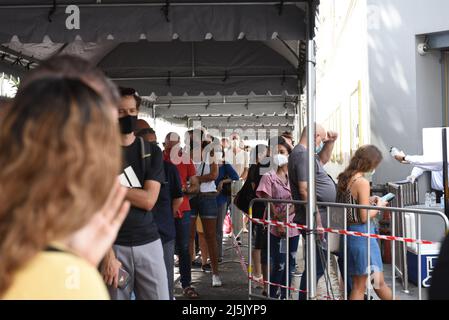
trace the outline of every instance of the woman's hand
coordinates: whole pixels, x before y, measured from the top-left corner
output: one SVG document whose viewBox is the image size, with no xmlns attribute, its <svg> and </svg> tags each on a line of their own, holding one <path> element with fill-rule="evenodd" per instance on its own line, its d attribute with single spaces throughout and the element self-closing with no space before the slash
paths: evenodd
<svg viewBox="0 0 449 320">
<path fill-rule="evenodd" d="M 373 196 L 369 198 L 369 202 L 371 206 L 375 206 L 377 203 L 377 201 L 381 198 L 377 196 Z"/>
<path fill-rule="evenodd" d="M 283 226 L 276 226 L 275 229 L 276 227 L 275 231 L 276 230 L 280 238 L 281 237 L 285 237 L 286 235 L 286 228 Z"/>
<path fill-rule="evenodd" d="M 375 197 L 374 202 L 372 205 L 373 205 L 380 208 L 384 208 L 388 206 L 388 202 L 383 200 L 379 197 Z M 370 199 L 370 204 L 371 202 L 371 197 Z M 374 198 L 373 196 L 372 198 Z"/>
<path fill-rule="evenodd" d="M 386 201 L 382 201 L 384 200 L 379 199 L 377 203 L 378 208 L 379 207 L 382 207 L 383 208 L 388 206 L 388 202 Z"/>
<path fill-rule="evenodd" d="M 383 200 L 379 197 L 376 197 L 374 204 L 375 206 L 380 207 L 386 207 L 388 206 L 388 202 Z"/>
<path fill-rule="evenodd" d="M 90 221 L 86 225 L 76 232 L 68 239 L 67 244 L 70 250 L 71 250 L 91 263 L 92 265 L 97 266 L 111 247 L 124 220 L 128 213 L 130 206 L 129 201 L 124 201 L 127 192 L 127 188 L 120 186 L 118 178 L 112 188 L 105 203 L 101 209 L 93 215 Z"/>
<path fill-rule="evenodd" d="M 223 189 L 223 180 L 218 184 L 217 188 L 217 192 L 220 193 L 221 193 L 221 192 Z"/>
</svg>

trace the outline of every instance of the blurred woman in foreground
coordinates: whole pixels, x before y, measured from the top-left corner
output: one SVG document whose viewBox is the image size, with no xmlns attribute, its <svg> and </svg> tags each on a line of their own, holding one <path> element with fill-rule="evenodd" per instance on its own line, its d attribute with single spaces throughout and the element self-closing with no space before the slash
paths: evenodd
<svg viewBox="0 0 449 320">
<path fill-rule="evenodd" d="M 48 75 L 21 87 L 12 105 L 4 116 L 0 130 L 0 189 L 0 256 L 2 261 L 0 265 L 0 297 L 6 299 L 109 299 L 107 290 L 96 268 L 115 238 L 129 208 L 129 202 L 122 202 L 127 191 L 119 186 L 116 177 L 120 169 L 120 146 L 114 106 L 79 79 Z"/>
</svg>

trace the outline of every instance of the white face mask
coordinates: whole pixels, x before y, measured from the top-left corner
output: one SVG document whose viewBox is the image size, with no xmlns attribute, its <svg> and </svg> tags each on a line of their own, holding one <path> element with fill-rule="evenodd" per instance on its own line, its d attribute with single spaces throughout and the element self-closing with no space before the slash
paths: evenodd
<svg viewBox="0 0 449 320">
<path fill-rule="evenodd" d="M 366 176 L 369 178 L 373 177 L 376 171 L 374 168 L 372 171 L 365 173 L 365 177 Z"/>
<path fill-rule="evenodd" d="M 273 158 L 273 162 L 276 166 L 280 167 L 284 166 L 288 164 L 288 157 L 284 155 L 280 154 L 276 154 Z"/>
<path fill-rule="evenodd" d="M 215 152 L 214 155 L 215 163 L 221 164 L 223 160 L 223 153 L 221 152 Z"/>
</svg>

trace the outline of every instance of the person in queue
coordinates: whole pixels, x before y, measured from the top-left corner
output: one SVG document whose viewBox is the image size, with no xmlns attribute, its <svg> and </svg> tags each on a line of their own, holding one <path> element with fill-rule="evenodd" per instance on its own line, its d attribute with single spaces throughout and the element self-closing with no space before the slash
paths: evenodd
<svg viewBox="0 0 449 320">
<path fill-rule="evenodd" d="M 180 281 L 183 291 L 183 295 L 190 299 L 195 299 L 199 297 L 198 292 L 191 285 L 191 255 L 189 249 L 190 235 L 191 209 L 189 200 L 190 196 L 199 192 L 199 182 L 196 176 L 196 170 L 186 150 L 181 150 L 180 137 L 176 132 L 169 132 L 165 138 L 165 147 L 163 153 L 164 161 L 175 164 L 180 177 L 183 195 L 183 201 L 175 215 L 176 241 L 176 250 L 178 257 L 179 265 Z"/>
<path fill-rule="evenodd" d="M 231 164 L 227 163 L 224 158 L 224 151 L 219 151 L 215 153 L 215 158 L 217 162 L 219 169 L 219 173 L 217 178 L 215 181 L 217 188 L 218 195 L 216 199 L 218 208 L 217 225 L 216 233 L 217 237 L 218 255 L 220 262 L 223 258 L 223 228 L 224 220 L 228 211 L 229 206 L 231 203 L 231 185 L 233 181 L 238 181 L 239 177 L 237 173 L 233 168 Z"/>
<path fill-rule="evenodd" d="M 287 230 L 284 226 L 270 227 L 270 240 L 271 268 L 270 281 L 279 285 L 286 285 L 290 287 L 292 276 L 296 266 L 296 259 L 295 259 L 299 241 L 299 230 L 295 229 Z M 262 176 L 256 193 L 259 198 L 286 200 L 292 200 L 289 180 L 288 175 L 288 158 L 291 151 L 291 147 L 283 137 L 278 137 L 277 145 L 277 149 L 272 157 L 274 169 Z M 268 218 L 266 210 L 265 218 L 269 220 L 292 223 L 295 216 L 294 207 L 287 204 L 282 204 L 270 203 L 270 215 Z M 279 287 L 275 286 L 270 286 L 270 297 L 284 299 L 291 293 L 281 287 L 279 296 L 278 291 Z M 287 260 L 286 255 L 289 254 L 288 265 L 288 275 L 286 266 Z M 287 249 L 287 240 L 288 242 L 288 253 L 285 253 Z"/>
<path fill-rule="evenodd" d="M 147 141 L 151 143 L 156 143 L 157 145 L 157 138 L 156 133 L 153 128 L 151 128 L 149 124 L 144 120 L 142 119 L 138 119 L 136 123 L 136 128 L 135 135 L 141 137 Z"/>
<path fill-rule="evenodd" d="M 299 143 L 295 147 L 290 155 L 288 167 L 291 190 L 293 199 L 301 201 L 307 201 L 308 191 L 308 174 L 307 170 L 308 158 L 308 148 L 314 148 L 315 155 L 315 164 L 316 172 L 315 176 L 317 200 L 319 202 L 335 202 L 336 198 L 336 186 L 334 182 L 324 169 L 324 165 L 330 161 L 335 142 L 338 138 L 338 134 L 331 131 L 327 132 L 322 125 L 316 125 L 315 129 L 314 146 L 308 146 L 307 126 L 303 131 Z M 295 222 L 302 225 L 306 225 L 306 211 L 304 206 L 300 205 L 295 205 L 295 214 L 296 212 Z M 324 265 L 326 262 L 322 260 L 319 252 L 322 248 L 320 243 L 316 253 L 317 269 L 317 282 L 324 274 Z M 306 268 L 301 279 L 299 299 L 302 300 L 306 298 L 305 294 L 307 277 L 307 268 Z M 316 224 L 321 227 L 322 215 L 326 212 L 326 208 L 318 207 L 318 211 L 316 217 Z M 306 244 L 307 238 L 304 233 L 304 241 Z M 325 258 L 328 255 L 324 254 Z"/>
<path fill-rule="evenodd" d="M 158 146 L 135 136 L 134 131 L 141 99 L 133 88 L 121 88 L 121 101 L 118 114 L 121 136 L 121 142 L 124 159 L 123 170 L 120 179 L 121 183 L 128 188 L 126 199 L 131 202 L 131 209 L 120 230 L 113 247 L 106 256 L 102 264 L 102 273 L 106 282 L 109 286 L 111 297 L 115 300 L 129 300 L 133 292 L 137 300 L 169 300 L 169 292 L 162 244 L 156 223 L 153 216 L 152 210 L 159 196 L 161 185 L 165 180 L 162 153 Z M 118 280 L 123 277 L 130 278 L 128 282 L 121 285 Z"/>
<path fill-rule="evenodd" d="M 207 250 L 211 260 L 212 276 L 212 287 L 218 287 L 222 286 L 222 281 L 219 275 L 218 260 L 218 254 L 216 238 L 216 229 L 218 210 L 216 201 L 217 191 L 215 181 L 218 177 L 218 165 L 214 158 L 214 148 L 210 146 L 210 142 L 205 140 L 206 134 L 206 130 L 198 130 L 193 132 L 190 141 L 190 149 L 193 154 L 193 158 L 196 169 L 196 175 L 200 184 L 200 193 L 191 199 L 191 206 L 193 203 L 193 208 L 191 224 L 191 244 L 195 236 L 195 221 L 198 215 L 200 217 L 207 245 Z"/>
<path fill-rule="evenodd" d="M 367 281 L 369 276 L 374 277 L 374 289 L 377 295 L 383 300 L 393 300 L 392 291 L 385 282 L 383 271 L 383 264 L 379 245 L 377 239 L 351 236 L 347 238 L 347 258 L 348 274 L 351 278 L 351 289 L 350 300 L 364 300 Z M 387 202 L 378 197 L 370 197 L 370 182 L 364 177 L 367 175 L 372 176 L 382 160 L 382 155 L 379 149 L 372 145 L 367 145 L 359 148 L 354 155 L 345 171 L 338 176 L 338 189 L 337 200 L 342 203 L 355 205 L 385 207 L 387 206 Z M 374 221 L 371 221 L 369 231 L 367 223 L 379 214 L 379 210 L 353 209 L 349 209 L 348 220 L 348 230 L 356 232 L 375 234 L 376 233 Z M 368 263 L 368 240 L 370 248 L 370 260 Z M 373 274 L 368 274 L 369 266 Z"/>
<path fill-rule="evenodd" d="M 180 177 L 176 166 L 169 161 L 164 159 L 164 165 L 165 181 L 161 185 L 159 196 L 157 201 L 152 211 L 160 234 L 163 248 L 165 265 L 167 273 L 170 301 L 174 299 L 174 266 L 175 244 L 176 233 L 175 224 L 175 217 L 177 217 L 178 211 L 183 201 L 183 195 Z M 144 119 L 139 119 L 141 130 L 136 132 L 136 136 L 142 136 L 143 139 L 154 144 L 153 136 L 144 130 L 151 129 L 148 123 Z"/>
<path fill-rule="evenodd" d="M 252 250 L 253 268 L 254 278 L 258 286 L 265 287 L 261 283 L 263 279 L 267 279 L 267 231 L 265 226 L 260 224 L 252 223 L 253 245 L 254 249 Z M 251 165 L 249 169 L 248 177 L 246 183 L 250 184 L 254 197 L 262 176 L 269 171 L 270 161 L 267 145 L 261 144 L 253 148 L 251 155 Z M 259 202 L 255 202 L 253 205 L 252 214 L 253 218 L 263 219 L 266 206 L 265 203 Z M 266 288 L 263 294 L 267 295 Z"/>
</svg>

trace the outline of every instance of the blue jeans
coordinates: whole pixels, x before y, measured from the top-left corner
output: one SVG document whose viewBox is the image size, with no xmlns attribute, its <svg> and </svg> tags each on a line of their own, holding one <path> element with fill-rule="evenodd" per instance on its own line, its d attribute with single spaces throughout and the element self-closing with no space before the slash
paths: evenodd
<svg viewBox="0 0 449 320">
<path fill-rule="evenodd" d="M 182 288 L 190 287 L 191 283 L 191 258 L 189 250 L 190 232 L 190 221 L 191 211 L 184 211 L 183 218 L 175 218 L 176 236 L 176 247 L 179 258 L 179 265 L 180 279 Z"/>
<path fill-rule="evenodd" d="M 280 252 L 280 247 L 282 238 L 277 237 L 270 233 L 270 246 L 271 266 L 270 281 L 277 284 L 284 285 L 286 284 L 286 254 Z M 296 259 L 295 259 L 299 241 L 299 236 L 289 238 L 289 265 L 288 286 L 291 286 L 292 275 L 295 271 Z M 277 298 L 277 292 L 280 287 L 274 286 L 270 286 L 270 297 Z M 280 298 L 285 300 L 286 296 L 286 289 L 282 288 L 280 289 L 281 293 Z"/>
<path fill-rule="evenodd" d="M 228 203 L 223 203 L 218 206 L 218 212 L 216 230 L 216 235 L 218 252 L 218 256 L 219 258 L 223 258 L 223 230 L 224 220 L 226 216 L 228 207 Z"/>
</svg>

